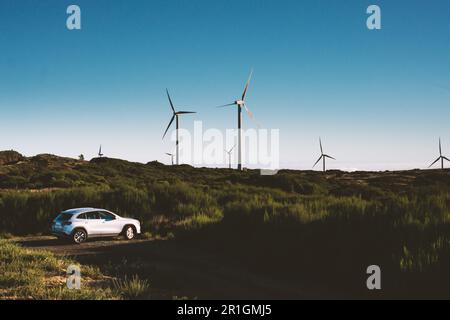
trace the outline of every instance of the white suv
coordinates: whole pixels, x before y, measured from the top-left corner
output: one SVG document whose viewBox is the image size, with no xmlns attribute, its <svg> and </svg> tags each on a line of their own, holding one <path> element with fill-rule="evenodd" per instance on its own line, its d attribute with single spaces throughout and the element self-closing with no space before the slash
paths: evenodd
<svg viewBox="0 0 450 320">
<path fill-rule="evenodd" d="M 51 228 L 52 234 L 60 238 L 67 237 L 71 238 L 75 243 L 79 244 L 85 242 L 88 238 L 107 237 L 112 237 L 122 235 L 129 240 L 133 239 L 136 235 L 141 233 L 140 221 L 134 219 L 124 218 L 104 209 L 86 208 L 79 208 L 64 211 L 57 216 L 54 220 Z"/>
</svg>

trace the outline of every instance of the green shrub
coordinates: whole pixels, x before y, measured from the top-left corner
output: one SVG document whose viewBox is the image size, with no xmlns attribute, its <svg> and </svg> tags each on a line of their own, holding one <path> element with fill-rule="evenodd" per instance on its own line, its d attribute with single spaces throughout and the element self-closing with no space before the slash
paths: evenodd
<svg viewBox="0 0 450 320">
<path fill-rule="evenodd" d="M 126 299 L 138 299 L 149 298 L 149 290 L 150 286 L 148 281 L 140 279 L 137 275 L 133 275 L 130 279 L 126 277 L 122 280 L 118 279 L 113 280 L 114 287 L 117 292 L 119 292 L 122 297 Z"/>
</svg>

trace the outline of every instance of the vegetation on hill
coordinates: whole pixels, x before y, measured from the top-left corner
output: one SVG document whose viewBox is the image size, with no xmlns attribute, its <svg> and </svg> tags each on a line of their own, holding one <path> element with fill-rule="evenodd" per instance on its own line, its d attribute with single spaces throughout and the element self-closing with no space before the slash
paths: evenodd
<svg viewBox="0 0 450 320">
<path fill-rule="evenodd" d="M 122 215 L 136 217 L 143 222 L 144 231 L 163 234 L 171 233 L 204 250 L 213 250 L 247 265 L 254 270 L 289 279 L 302 284 L 320 285 L 353 296 L 364 297 L 374 295 L 365 288 L 366 267 L 377 263 L 383 270 L 383 293 L 390 297 L 449 297 L 448 285 L 450 277 L 450 171 L 413 171 L 376 173 L 331 171 L 326 173 L 284 170 L 273 176 L 261 176 L 258 171 L 237 172 L 233 170 L 197 168 L 186 166 L 167 166 L 154 162 L 146 164 L 132 163 L 116 159 L 100 158 L 88 162 L 45 155 L 39 155 L 16 163 L 0 166 L 0 231 L 15 234 L 45 233 L 56 214 L 64 209 L 87 206 L 107 208 Z"/>
</svg>

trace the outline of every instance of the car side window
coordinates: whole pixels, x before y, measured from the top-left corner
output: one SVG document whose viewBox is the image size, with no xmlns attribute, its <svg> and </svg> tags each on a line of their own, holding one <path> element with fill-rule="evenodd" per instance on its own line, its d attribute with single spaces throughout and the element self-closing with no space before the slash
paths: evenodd
<svg viewBox="0 0 450 320">
<path fill-rule="evenodd" d="M 90 212 L 86 213 L 87 219 L 92 220 L 96 220 L 100 219 L 99 214 L 100 213 L 93 211 L 95 212 Z"/>
<path fill-rule="evenodd" d="M 100 216 L 100 218 L 106 220 L 106 221 L 110 221 L 115 220 L 115 216 L 112 214 L 107 212 L 101 211 L 103 212 L 99 212 Z"/>
<path fill-rule="evenodd" d="M 87 219 L 87 217 L 85 213 L 78 215 L 77 219 L 82 219 L 83 220 Z"/>
</svg>

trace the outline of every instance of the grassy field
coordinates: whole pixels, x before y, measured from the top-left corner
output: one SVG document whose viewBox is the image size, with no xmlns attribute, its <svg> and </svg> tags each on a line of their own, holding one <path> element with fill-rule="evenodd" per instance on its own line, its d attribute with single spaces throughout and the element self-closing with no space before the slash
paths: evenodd
<svg viewBox="0 0 450 320">
<path fill-rule="evenodd" d="M 57 257 L 45 250 L 35 250 L 23 248 L 10 240 L 0 238 L 0 299 L 43 300 L 74 300 L 123 299 L 146 298 L 149 290 L 148 282 L 135 276 L 123 279 L 114 278 L 103 275 L 98 268 L 86 265 L 81 265 L 77 262 L 66 258 Z M 68 289 L 66 284 L 67 274 L 67 268 L 72 265 L 77 265 L 81 271 L 81 289 Z"/>
<path fill-rule="evenodd" d="M 233 170 L 167 166 L 154 162 L 146 164 L 130 163 L 122 160 L 103 158 L 87 162 L 47 155 L 25 158 L 12 152 L 3 153 L 0 169 L 0 232 L 17 235 L 45 233 L 51 221 L 58 212 L 67 208 L 89 206 L 106 208 L 119 214 L 140 219 L 147 234 L 179 239 L 203 250 L 217 252 L 259 272 L 298 283 L 331 288 L 350 297 L 444 297 L 449 298 L 450 268 L 450 170 L 390 172 L 360 172 L 350 173 L 335 171 L 324 173 L 305 171 L 282 171 L 274 176 L 261 176 L 258 171 L 237 172 Z M 374 263 L 382 268 L 383 294 L 368 292 L 365 286 L 366 268 Z"/>
</svg>

